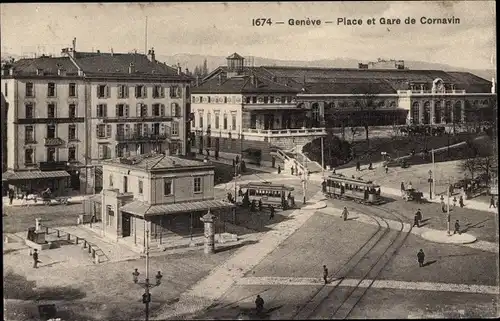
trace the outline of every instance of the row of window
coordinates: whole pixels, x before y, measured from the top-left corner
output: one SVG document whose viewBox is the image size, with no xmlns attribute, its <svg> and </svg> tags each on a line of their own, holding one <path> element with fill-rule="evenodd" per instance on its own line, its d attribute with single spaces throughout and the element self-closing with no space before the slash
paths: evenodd
<svg viewBox="0 0 500 321">
<path fill-rule="evenodd" d="M 131 124 L 117 124 L 116 126 L 117 136 L 124 137 L 129 137 L 133 136 L 140 137 L 150 135 L 156 135 L 179 136 L 179 123 L 174 121 L 175 122 L 171 122 L 171 126 L 167 126 L 166 124 L 162 123 L 155 123 L 151 124 L 143 123 L 134 123 L 131 131 Z M 96 136 L 99 138 L 111 138 L 112 134 L 112 124 L 97 124 L 96 127 Z"/>
<path fill-rule="evenodd" d="M 105 84 L 101 84 L 97 86 L 97 98 L 111 98 L 110 88 L 111 89 L 110 85 Z M 148 86 L 144 85 L 135 85 L 133 94 L 135 98 L 148 98 Z M 123 84 L 119 84 L 121 85 L 117 85 L 117 98 L 121 99 L 130 98 L 130 86 Z M 151 96 L 153 98 L 165 98 L 165 90 L 166 88 L 160 85 L 152 85 Z M 182 98 L 182 87 L 175 85 L 169 87 L 169 94 L 170 98 Z M 189 94 L 189 87 L 186 87 L 186 96 L 190 95 Z"/>
<path fill-rule="evenodd" d="M 168 116 L 175 117 L 182 117 L 182 112 L 181 107 L 176 103 L 171 103 L 169 113 L 166 114 L 166 108 L 164 104 L 152 104 L 151 109 L 149 108 L 147 104 L 141 103 L 136 103 L 136 117 L 147 117 L 151 116 L 158 117 Z M 130 117 L 130 106 L 127 104 L 115 104 L 115 117 Z M 99 118 L 104 118 L 108 117 L 108 108 L 107 104 L 98 104 L 96 107 L 96 116 Z"/>
<path fill-rule="evenodd" d="M 26 148 L 24 152 L 24 155 L 25 165 L 34 165 L 35 163 L 35 149 L 33 148 Z M 48 162 L 55 162 L 59 160 L 58 156 L 58 152 L 57 148 L 53 147 L 49 147 L 47 148 L 46 149 L 46 156 L 45 160 Z M 75 146 L 72 146 L 68 147 L 68 157 L 67 161 L 69 162 L 78 160 L 77 159 L 77 147 Z"/>
<path fill-rule="evenodd" d="M 174 188 L 173 186 L 174 180 L 170 178 L 164 178 L 163 183 L 163 196 L 174 196 Z M 194 177 L 193 179 L 194 193 L 202 193 L 202 177 Z M 129 193 L 129 183 L 128 176 L 123 176 L 123 193 Z M 142 195 L 144 190 L 143 185 L 143 181 L 139 179 L 137 180 L 138 188 L 138 194 Z M 109 186 L 114 188 L 113 176 L 111 173 L 109 176 Z"/>
<path fill-rule="evenodd" d="M 30 119 L 36 118 L 35 117 L 35 103 L 33 102 L 26 102 L 25 105 L 25 118 Z M 57 118 L 57 107 L 56 103 L 50 101 L 47 105 L 47 118 Z M 68 105 L 68 117 L 71 118 L 76 118 L 77 116 L 77 105 L 74 103 L 72 103 Z"/>
<path fill-rule="evenodd" d="M 25 127 L 25 143 L 27 144 L 34 143 L 36 142 L 35 137 L 34 125 L 28 125 L 26 126 Z M 57 126 L 54 124 L 47 124 L 46 127 L 46 138 L 56 138 L 57 136 Z M 77 136 L 77 128 L 76 124 L 69 124 L 68 127 L 68 141 L 73 141 L 78 139 Z"/>
<path fill-rule="evenodd" d="M 132 154 L 141 155 L 147 153 L 146 148 L 146 144 L 150 151 L 155 151 L 158 153 L 163 153 L 165 144 L 160 142 L 153 142 L 151 143 L 119 144 L 115 146 L 115 157 L 127 157 Z M 112 149 L 110 144 L 98 144 L 98 159 L 102 160 L 105 159 L 112 159 Z M 176 142 L 169 142 L 168 145 L 169 155 L 180 155 L 181 147 L 180 143 Z M 130 146 L 134 146 L 131 149 Z"/>
<path fill-rule="evenodd" d="M 297 102 L 295 96 L 244 96 L 243 99 L 237 96 L 193 96 L 191 99 L 192 103 L 217 103 L 221 104 L 225 103 L 230 104 L 241 103 L 242 101 L 247 104 L 281 104 L 279 103 L 288 104 L 293 104 Z"/>
<path fill-rule="evenodd" d="M 228 131 L 228 114 L 224 113 L 221 118 L 220 113 L 215 113 L 214 116 L 214 128 L 216 129 L 220 129 L 220 119 L 222 118 L 223 129 Z M 231 130 L 236 130 L 237 119 L 235 113 L 231 113 Z M 204 120 L 203 113 L 199 112 L 199 119 L 198 126 L 199 128 L 203 128 L 204 124 Z M 211 128 L 212 122 L 211 114 L 209 111 L 207 114 L 207 122 L 208 128 Z M 196 123 L 195 118 L 193 118 L 192 123 L 192 127 L 196 129 Z"/>
<path fill-rule="evenodd" d="M 25 85 L 25 96 L 28 97 L 35 97 L 35 88 L 34 83 L 28 81 Z M 47 85 L 47 97 L 53 98 L 57 96 L 57 88 L 56 83 L 50 82 Z M 76 98 L 77 96 L 77 87 L 76 83 L 69 83 L 68 86 L 68 97 Z M 5 90 L 7 93 L 7 84 L 5 84 Z"/>
</svg>

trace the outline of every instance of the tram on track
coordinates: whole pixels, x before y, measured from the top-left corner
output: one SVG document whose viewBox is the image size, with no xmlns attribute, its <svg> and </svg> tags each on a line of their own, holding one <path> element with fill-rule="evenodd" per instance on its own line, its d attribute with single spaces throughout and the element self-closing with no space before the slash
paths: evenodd
<svg viewBox="0 0 500 321">
<path fill-rule="evenodd" d="M 295 203 L 294 199 L 291 193 L 294 191 L 294 187 L 282 184 L 273 184 L 270 182 L 265 181 L 263 182 L 250 182 L 246 184 L 239 185 L 240 192 L 238 194 L 239 197 L 243 197 L 243 193 L 248 193 L 249 201 L 251 202 L 255 200 L 256 202 L 261 201 L 263 205 L 270 205 L 276 208 L 290 208 L 294 207 Z"/>
<path fill-rule="evenodd" d="M 324 195 L 331 198 L 346 199 L 353 200 L 360 203 L 367 204 L 378 204 L 383 203 L 383 199 L 381 197 L 381 191 L 380 186 L 375 184 L 371 181 L 366 181 L 361 179 L 349 178 L 342 175 L 329 175 L 322 184 L 322 188 Z"/>
</svg>

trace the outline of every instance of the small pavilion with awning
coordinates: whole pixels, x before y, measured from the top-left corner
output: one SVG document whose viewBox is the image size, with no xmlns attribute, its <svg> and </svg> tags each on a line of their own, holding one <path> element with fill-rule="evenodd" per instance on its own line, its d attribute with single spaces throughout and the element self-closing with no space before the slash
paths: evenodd
<svg viewBox="0 0 500 321">
<path fill-rule="evenodd" d="M 7 171 L 2 174 L 2 182 L 6 182 L 9 186 L 14 189 L 15 193 L 19 194 L 27 192 L 29 194 L 37 193 L 48 188 L 56 195 L 63 195 L 69 184 L 69 180 L 70 174 L 66 171 L 62 170 L 54 171 L 49 171 L 34 170 L 30 171 Z"/>
</svg>

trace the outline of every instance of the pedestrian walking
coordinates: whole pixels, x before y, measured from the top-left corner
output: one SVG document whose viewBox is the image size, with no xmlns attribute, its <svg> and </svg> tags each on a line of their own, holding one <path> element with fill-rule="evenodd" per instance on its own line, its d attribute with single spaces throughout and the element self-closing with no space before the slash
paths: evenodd
<svg viewBox="0 0 500 321">
<path fill-rule="evenodd" d="M 493 195 L 492 194 L 490 201 L 489 209 L 490 208 L 493 206 L 495 208 L 496 208 L 495 203 L 495 199 Z"/>
<path fill-rule="evenodd" d="M 272 158 L 272 168 L 276 168 L 275 167 L 276 160 L 274 156 Z"/>
<path fill-rule="evenodd" d="M 418 214 L 415 214 L 414 219 L 414 223 L 412 227 L 416 226 L 419 227 L 420 227 L 419 223 Z"/>
<path fill-rule="evenodd" d="M 444 213 L 448 212 L 447 211 L 446 206 L 444 202 L 441 203 L 442 211 Z"/>
<path fill-rule="evenodd" d="M 38 268 L 38 264 L 39 262 L 40 264 L 39 257 L 37 249 L 34 249 L 34 251 L 32 255 L 33 261 L 33 268 Z"/>
<path fill-rule="evenodd" d="M 161 284 L 161 280 L 163 276 L 162 277 L 161 271 L 158 271 L 155 277 L 156 281 L 156 286 L 159 286 Z"/>
<path fill-rule="evenodd" d="M 441 203 L 444 203 L 444 196 L 442 195 L 441 194 L 440 199 Z"/>
<path fill-rule="evenodd" d="M 263 204 L 261 199 L 259 199 L 258 204 L 258 208 L 259 212 L 262 212 L 263 210 Z"/>
<path fill-rule="evenodd" d="M 281 172 L 281 167 L 282 166 L 278 165 L 278 174 L 282 173 Z"/>
<path fill-rule="evenodd" d="M 386 163 L 385 168 L 385 172 L 387 175 L 388 171 L 388 166 Z"/>
<path fill-rule="evenodd" d="M 460 195 L 459 202 L 460 207 L 463 208 L 464 206 L 463 197 L 464 196 Z"/>
<path fill-rule="evenodd" d="M 418 209 L 416 213 L 417 218 L 420 224 L 421 220 L 422 222 L 423 217 L 420 209 Z"/>
<path fill-rule="evenodd" d="M 328 282 L 328 270 L 326 266 L 327 265 L 323 265 L 323 276 L 324 284 L 326 285 Z"/>
<path fill-rule="evenodd" d="M 264 300 L 259 296 L 261 295 L 257 295 L 257 297 L 255 301 L 255 302 L 257 313 L 261 313 L 263 311 L 264 305 Z"/>
<path fill-rule="evenodd" d="M 13 204 L 14 194 L 15 194 L 13 189 L 11 188 L 9 188 L 8 193 L 9 201 L 9 205 L 12 205 Z"/>
<path fill-rule="evenodd" d="M 452 234 L 457 234 L 458 232 L 459 236 L 461 234 L 460 229 L 460 227 L 459 220 L 456 220 L 454 228 L 454 233 Z"/>
<path fill-rule="evenodd" d="M 291 167 L 291 175 L 294 175 L 294 169 L 295 168 Z"/>
<path fill-rule="evenodd" d="M 356 163 L 356 171 L 360 171 L 360 163 L 358 160 Z"/>
<path fill-rule="evenodd" d="M 371 161 L 369 164 L 369 165 L 368 169 L 371 170 L 373 170 L 373 165 Z"/>
<path fill-rule="evenodd" d="M 420 249 L 420 250 L 417 254 L 417 258 L 419 265 L 419 267 L 423 267 L 424 265 L 425 255 L 422 249 Z"/>
<path fill-rule="evenodd" d="M 272 220 L 274 218 L 275 214 L 275 210 L 273 206 L 271 205 L 269 205 L 270 209 L 270 220 Z"/>
<path fill-rule="evenodd" d="M 133 277 L 133 281 L 134 283 L 138 283 L 138 278 L 140 274 L 141 273 L 139 273 L 137 268 L 136 267 L 133 273 L 132 272 Z"/>
<path fill-rule="evenodd" d="M 457 200 L 455 196 L 453 199 L 453 207 L 456 207 L 456 204 Z"/>
<path fill-rule="evenodd" d="M 347 208 L 345 207 L 344 206 L 342 213 L 343 220 L 346 221 L 349 213 L 348 212 Z"/>
</svg>

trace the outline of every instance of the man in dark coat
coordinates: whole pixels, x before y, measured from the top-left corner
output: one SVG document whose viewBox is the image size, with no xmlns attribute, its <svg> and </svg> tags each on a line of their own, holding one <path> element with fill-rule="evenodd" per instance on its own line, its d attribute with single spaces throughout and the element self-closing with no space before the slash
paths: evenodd
<svg viewBox="0 0 500 321">
<path fill-rule="evenodd" d="M 275 214 L 275 210 L 273 206 L 270 205 L 270 220 L 274 218 Z"/>
<path fill-rule="evenodd" d="M 326 266 L 327 265 L 323 265 L 323 276 L 324 284 L 326 285 L 328 282 L 328 270 Z"/>
<path fill-rule="evenodd" d="M 272 168 L 276 168 L 275 167 L 276 160 L 274 156 L 272 158 Z"/>
<path fill-rule="evenodd" d="M 493 195 L 492 194 L 490 201 L 489 209 L 490 208 L 493 206 L 495 208 L 496 208 L 495 201 L 495 199 Z M 11 202 L 12 204 L 12 201 Z"/>
<path fill-rule="evenodd" d="M 419 267 L 423 267 L 424 265 L 425 255 L 422 249 L 421 248 L 417 255 L 418 263 L 419 263 Z"/>
<path fill-rule="evenodd" d="M 261 213 L 263 210 L 263 204 L 261 199 L 259 199 L 258 204 L 258 209 Z"/>
<path fill-rule="evenodd" d="M 459 199 L 459 204 L 462 209 L 464 206 L 463 200 L 463 196 L 461 195 Z"/>
<path fill-rule="evenodd" d="M 415 214 L 414 219 L 414 223 L 412 227 L 415 226 L 420 227 L 419 224 L 418 214 Z"/>
<path fill-rule="evenodd" d="M 360 163 L 358 160 L 356 163 L 356 171 L 360 171 Z"/>
<path fill-rule="evenodd" d="M 156 286 L 159 286 L 161 284 L 161 280 L 163 276 L 161 273 L 161 271 L 158 271 L 157 275 L 155 276 L 156 280 Z"/>
<path fill-rule="evenodd" d="M 256 309 L 258 313 L 261 313 L 264 307 L 264 300 L 259 296 L 261 295 L 257 295 L 257 297 L 255 301 Z"/>
<path fill-rule="evenodd" d="M 32 255 L 33 259 L 33 268 L 38 268 L 39 258 L 37 249 L 34 249 L 34 251 Z"/>
<path fill-rule="evenodd" d="M 459 220 L 456 220 L 454 228 L 454 232 L 453 234 L 459 233 L 458 234 L 460 235 L 461 234 L 460 229 L 460 227 Z"/>
<path fill-rule="evenodd" d="M 423 218 L 422 215 L 421 211 L 419 208 L 416 213 L 416 215 L 418 219 L 419 223 L 421 222 Z"/>
<path fill-rule="evenodd" d="M 281 167 L 282 166 L 278 165 L 278 174 L 282 173 L 281 172 Z"/>
<path fill-rule="evenodd" d="M 9 204 L 12 205 L 14 197 L 14 193 L 15 194 L 13 189 L 11 188 L 9 188 L 8 193 L 9 200 Z"/>
</svg>

